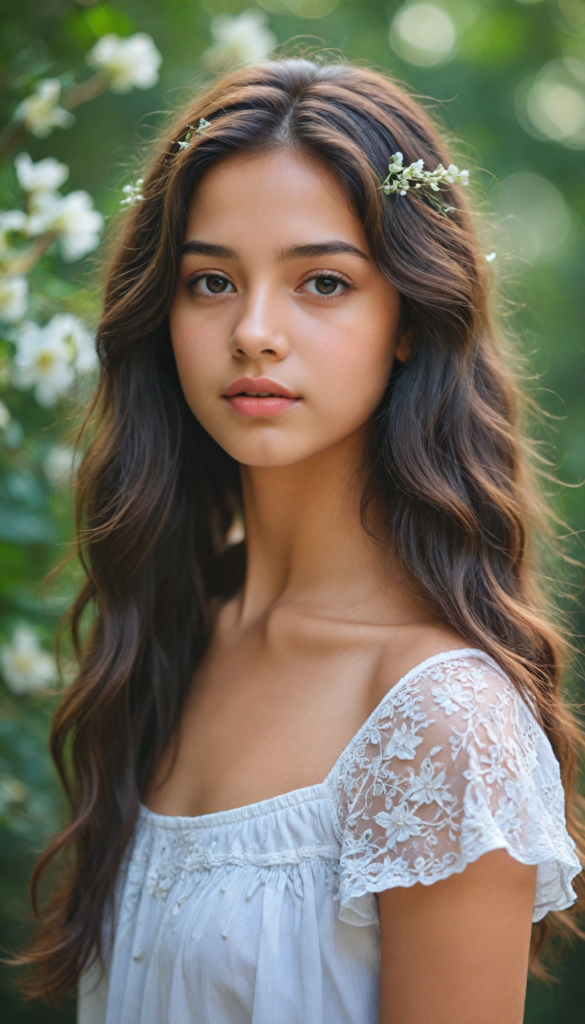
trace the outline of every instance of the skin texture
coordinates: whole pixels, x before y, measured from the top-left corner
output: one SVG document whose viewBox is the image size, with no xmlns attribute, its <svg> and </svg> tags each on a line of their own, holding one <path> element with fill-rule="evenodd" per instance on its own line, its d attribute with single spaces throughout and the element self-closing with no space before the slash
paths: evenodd
<svg viewBox="0 0 585 1024">
<path fill-rule="evenodd" d="M 365 532 L 358 519 L 364 426 L 380 399 L 395 358 L 408 359 L 409 339 L 398 335 L 400 296 L 370 260 L 363 228 L 330 173 L 288 150 L 228 157 L 206 173 L 191 202 L 184 243 L 224 247 L 232 252 L 185 252 L 170 315 L 171 337 L 180 379 L 188 404 L 207 431 L 241 464 L 247 546 L 247 575 L 241 594 L 216 609 L 211 641 L 192 682 L 179 727 L 177 760 L 166 753 L 144 800 L 160 814 L 197 815 L 241 806 L 322 781 L 349 740 L 385 694 L 406 671 L 435 653 L 468 646 L 431 612 L 404 573 Z M 382 943 L 380 1024 L 521 1024 L 536 870 L 516 863 L 505 851 L 495 851 L 443 883 L 382 892 L 379 898 Z M 239 415 L 222 396 L 232 382 L 243 376 L 272 378 L 299 399 L 283 415 L 254 419 Z M 293 247 L 322 245 L 334 241 L 362 252 L 290 253 Z M 331 283 L 338 275 L 348 287 Z"/>
</svg>

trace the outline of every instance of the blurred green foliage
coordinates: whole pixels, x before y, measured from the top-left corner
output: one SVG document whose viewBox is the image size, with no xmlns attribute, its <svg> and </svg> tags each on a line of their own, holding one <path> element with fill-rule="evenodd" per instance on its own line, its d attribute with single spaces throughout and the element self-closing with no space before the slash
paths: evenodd
<svg viewBox="0 0 585 1024">
<path fill-rule="evenodd" d="M 436 4 L 381 0 L 260 0 L 255 33 L 271 31 L 279 45 L 320 47 L 394 72 L 425 98 L 456 138 L 462 166 L 471 167 L 484 217 L 486 252 L 497 251 L 493 269 L 504 285 L 500 312 L 507 318 L 527 358 L 528 385 L 551 416 L 540 437 L 557 474 L 570 486 L 554 493 L 558 509 L 575 534 L 569 546 L 579 558 L 578 532 L 585 526 L 585 492 L 577 486 L 585 476 L 585 355 L 582 342 L 585 197 L 582 160 L 585 147 L 585 0 L 437 0 Z M 239 16 L 249 5 L 235 0 L 3 0 L 1 121 L 5 125 L 41 79 L 58 78 L 64 90 L 93 76 L 83 58 L 104 34 L 149 33 L 163 56 L 159 82 L 147 92 L 137 88 L 119 96 L 108 90 L 75 108 L 75 125 L 41 138 L 22 132 L 0 165 L 0 210 L 23 209 L 23 194 L 14 172 L 13 155 L 24 150 L 36 161 L 50 155 L 67 164 L 71 174 L 63 191 L 86 189 L 107 219 L 118 211 L 122 185 L 135 177 L 135 149 L 153 135 L 161 115 L 185 97 L 207 71 L 206 55 L 222 34 L 217 15 Z M 30 388 L 15 388 L 11 368 L 16 348 L 14 327 L 8 324 L 0 336 L 0 380 L 11 419 L 5 430 L 1 459 L 0 586 L 0 643 L 9 648 L 18 623 L 29 623 L 45 652 L 49 652 L 57 621 L 79 584 L 79 572 L 72 564 L 56 584 L 43 588 L 42 579 L 68 549 L 73 533 L 68 476 L 49 471 L 47 461 L 85 402 L 92 377 L 80 379 L 50 407 L 41 407 Z M 26 934 L 27 881 L 36 853 L 58 825 L 63 804 L 47 751 L 47 734 L 59 687 L 17 693 L 7 676 L 0 692 L 0 943 L 6 950 Z M 67 264 L 52 245 L 30 270 L 31 296 L 27 317 L 41 324 L 65 311 L 94 326 L 100 302 L 92 259 Z M 577 1024 L 585 1019 L 585 947 L 579 946 L 564 959 L 558 985 L 529 984 L 527 1024 Z M 74 1021 L 74 1005 L 60 1013 L 39 1004 L 23 1006 L 15 992 L 12 974 L 4 969 L 0 990 L 0 1012 L 4 1023 Z M 579 633 L 582 629 L 577 600 L 570 609 Z"/>
</svg>

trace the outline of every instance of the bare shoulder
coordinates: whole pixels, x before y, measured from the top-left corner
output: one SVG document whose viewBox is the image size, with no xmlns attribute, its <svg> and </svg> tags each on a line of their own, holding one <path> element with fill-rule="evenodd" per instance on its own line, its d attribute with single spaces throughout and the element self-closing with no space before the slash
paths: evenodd
<svg viewBox="0 0 585 1024">
<path fill-rule="evenodd" d="M 372 709 L 376 707 L 390 689 L 409 672 L 430 658 L 442 653 L 466 649 L 472 646 L 463 638 L 445 626 L 431 626 L 424 623 L 402 627 L 399 632 L 392 628 L 379 644 L 379 654 L 371 680 L 370 701 Z"/>
</svg>

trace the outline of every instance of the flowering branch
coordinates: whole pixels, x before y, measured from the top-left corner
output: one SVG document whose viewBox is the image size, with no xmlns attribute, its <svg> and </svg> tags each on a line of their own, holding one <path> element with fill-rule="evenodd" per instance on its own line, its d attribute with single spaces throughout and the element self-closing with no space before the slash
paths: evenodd
<svg viewBox="0 0 585 1024">
<path fill-rule="evenodd" d="M 403 164 L 403 153 L 397 152 L 393 156 L 389 165 L 389 172 L 381 187 L 384 192 L 388 195 L 397 193 L 403 196 L 411 189 L 422 189 L 426 196 L 436 208 L 446 213 L 452 211 L 454 207 L 444 207 L 432 193 L 439 192 L 441 183 L 456 184 L 467 186 L 469 179 L 469 170 L 460 170 L 452 163 L 447 169 L 440 162 L 434 171 L 423 171 L 424 161 L 420 159 L 405 168 Z"/>
<path fill-rule="evenodd" d="M 53 231 L 48 231 L 38 237 L 28 249 L 6 267 L 7 272 L 12 275 L 24 275 L 28 273 L 42 257 L 51 245 L 58 237 L 58 233 Z"/>
</svg>

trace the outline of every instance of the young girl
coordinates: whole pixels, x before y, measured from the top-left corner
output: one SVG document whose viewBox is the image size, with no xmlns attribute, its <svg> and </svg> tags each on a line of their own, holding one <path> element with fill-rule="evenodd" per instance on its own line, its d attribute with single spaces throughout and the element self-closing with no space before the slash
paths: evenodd
<svg viewBox="0 0 585 1024">
<path fill-rule="evenodd" d="M 517 427 L 518 396 L 491 315 L 490 268 L 478 243 L 461 173 L 424 109 L 383 75 L 349 65 L 285 59 L 230 73 L 184 110 L 154 156 L 111 265 L 98 341 L 102 376 L 80 440 L 87 450 L 78 483 L 80 555 L 88 578 L 70 614 L 81 670 L 55 716 L 51 748 L 71 805 L 71 821 L 40 860 L 33 884 L 56 857 L 74 853 L 44 912 L 36 943 L 25 959 L 37 968 L 31 994 L 55 999 L 79 982 L 78 1024 L 521 1024 L 531 942 L 536 957 L 552 915 L 574 903 L 572 880 L 580 870 L 572 786 L 579 733 L 559 695 L 562 642 L 544 610 L 530 534 L 538 510 Z"/>
</svg>

